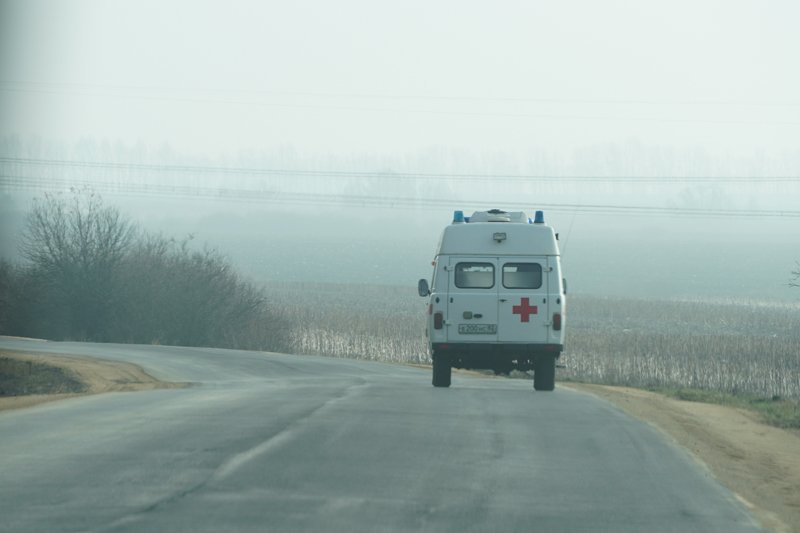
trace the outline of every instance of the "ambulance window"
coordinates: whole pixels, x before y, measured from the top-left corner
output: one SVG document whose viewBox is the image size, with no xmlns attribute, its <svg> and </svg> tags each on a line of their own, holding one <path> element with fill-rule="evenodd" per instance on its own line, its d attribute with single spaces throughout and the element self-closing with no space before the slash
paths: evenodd
<svg viewBox="0 0 800 533">
<path fill-rule="evenodd" d="M 486 289 L 494 287 L 494 266 L 490 263 L 471 263 L 465 262 L 456 264 L 455 271 L 455 286 L 459 288 L 484 288 Z"/>
<path fill-rule="evenodd" d="M 536 263 L 507 263 L 503 265 L 503 285 L 505 288 L 520 289 L 537 289 L 541 287 L 542 283 L 542 269 L 540 264 Z"/>
</svg>

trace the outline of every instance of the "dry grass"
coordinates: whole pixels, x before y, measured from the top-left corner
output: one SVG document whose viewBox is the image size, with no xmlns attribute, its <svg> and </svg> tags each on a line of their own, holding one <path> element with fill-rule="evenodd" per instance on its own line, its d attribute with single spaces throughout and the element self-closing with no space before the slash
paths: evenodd
<svg viewBox="0 0 800 533">
<path fill-rule="evenodd" d="M 607 384 L 624 385 L 648 388 L 689 388 L 765 398 L 779 397 L 800 400 L 800 333 L 795 329 L 800 320 L 800 307 L 754 303 L 658 302 L 584 298 L 574 298 L 570 303 L 570 325 L 568 346 L 563 358 L 566 367 L 561 374 L 562 378 Z"/>
<path fill-rule="evenodd" d="M 424 313 L 427 303 L 407 288 L 325 284 L 282 284 L 269 287 L 272 308 L 280 310 L 282 320 L 292 327 L 286 350 L 292 353 L 299 353 L 359 359 L 401 362 L 426 363 L 428 359 L 427 349 L 424 338 Z"/>
<path fill-rule="evenodd" d="M 87 388 L 81 381 L 66 369 L 30 360 L 20 360 L 8 357 L 0 357 L 0 397 L 6 397 L 43 394 L 57 394 L 82 392 Z"/>
</svg>

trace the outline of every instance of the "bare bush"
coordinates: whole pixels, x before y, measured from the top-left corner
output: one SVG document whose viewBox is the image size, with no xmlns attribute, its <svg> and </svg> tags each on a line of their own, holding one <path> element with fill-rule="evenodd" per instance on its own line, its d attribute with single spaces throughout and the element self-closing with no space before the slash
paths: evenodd
<svg viewBox="0 0 800 533">
<path fill-rule="evenodd" d="M 58 328 L 71 338 L 91 340 L 107 340 L 104 334 L 113 318 L 119 303 L 115 286 L 119 267 L 136 235 L 136 227 L 115 208 L 104 205 L 100 197 L 88 190 L 74 191 L 69 198 L 59 195 L 46 194 L 43 199 L 37 199 L 27 217 L 26 225 L 19 242 L 20 253 L 30 262 L 32 277 L 37 278 L 40 285 L 47 285 L 46 296 L 50 299 L 49 306 L 42 310 L 47 316 L 41 318 L 61 322 Z"/>
<path fill-rule="evenodd" d="M 13 267 L 7 260 L 0 260 L 0 332 L 7 331 L 9 320 L 9 310 L 12 302 L 11 293 L 14 282 L 13 277 Z"/>
<path fill-rule="evenodd" d="M 284 346 L 285 329 L 269 309 L 265 291 L 240 276 L 225 257 L 212 248 L 192 249 L 189 239 L 178 241 L 140 231 L 114 208 L 105 206 L 100 198 L 90 191 L 77 191 L 70 199 L 50 194 L 36 201 L 28 217 L 26 229 L 20 240 L 20 250 L 29 263 L 18 269 L 0 264 L 0 284 L 9 286 L 0 305 L 0 332 L 48 338 L 150 343 L 259 349 L 274 349 Z"/>
<path fill-rule="evenodd" d="M 178 241 L 158 235 L 148 235 L 136 243 L 123 266 L 125 282 L 121 289 L 125 294 L 124 313 L 129 317 L 119 334 L 130 342 L 260 349 L 273 349 L 280 345 L 281 330 L 267 305 L 267 298 L 264 290 L 243 279 L 223 256 L 213 249 L 191 250 L 189 239 Z"/>
</svg>

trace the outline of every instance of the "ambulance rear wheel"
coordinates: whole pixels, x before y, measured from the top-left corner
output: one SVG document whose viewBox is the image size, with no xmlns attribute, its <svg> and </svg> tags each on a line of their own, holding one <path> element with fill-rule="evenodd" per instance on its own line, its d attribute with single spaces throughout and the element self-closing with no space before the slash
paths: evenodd
<svg viewBox="0 0 800 533">
<path fill-rule="evenodd" d="M 534 381 L 533 385 L 535 390 L 540 391 L 553 391 L 555 382 L 555 357 L 550 355 L 543 355 L 536 359 L 534 370 Z"/>
<path fill-rule="evenodd" d="M 432 383 L 434 387 L 449 387 L 451 383 L 451 367 L 449 359 L 447 357 L 439 356 L 435 356 L 433 360 L 433 370 Z"/>
</svg>

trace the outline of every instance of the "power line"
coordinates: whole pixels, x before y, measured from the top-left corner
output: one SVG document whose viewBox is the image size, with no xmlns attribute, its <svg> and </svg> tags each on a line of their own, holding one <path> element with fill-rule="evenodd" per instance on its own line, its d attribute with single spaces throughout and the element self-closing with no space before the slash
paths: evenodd
<svg viewBox="0 0 800 533">
<path fill-rule="evenodd" d="M 409 208 L 440 207 L 444 205 L 485 205 L 488 199 L 472 200 L 418 197 L 309 193 L 239 189 L 235 188 L 191 186 L 174 186 L 136 183 L 108 184 L 98 184 L 88 181 L 73 180 L 69 185 L 75 187 L 87 186 L 107 193 L 136 195 L 150 197 L 169 197 L 241 202 L 279 204 L 294 204 L 318 206 L 339 206 L 355 208 Z M 693 208 L 625 205 L 557 203 L 536 203 L 536 207 L 557 212 L 588 214 L 651 216 L 670 216 L 710 218 L 800 218 L 800 210 L 789 210 Z M 16 189 L 53 189 L 53 181 L 46 178 L 34 178 L 4 175 L 0 175 L 0 185 Z M 531 209 L 531 201 L 522 202 L 514 198 L 513 200 L 490 200 L 493 203 L 511 208 Z"/>
<path fill-rule="evenodd" d="M 308 170 L 281 168 L 229 167 L 202 165 L 150 164 L 134 163 L 116 163 L 112 162 L 6 157 L 0 157 L 0 163 L 27 165 L 98 169 L 133 170 L 152 172 L 198 173 L 209 174 L 242 174 L 296 177 L 361 178 L 376 178 L 402 180 L 459 180 L 470 181 L 489 180 L 520 181 L 535 180 L 539 181 L 560 182 L 656 183 L 671 182 L 722 182 L 726 183 L 747 182 L 800 182 L 800 176 L 623 176 L 583 175 L 563 176 L 536 174 L 470 173 L 438 173 L 416 172 Z"/>
<path fill-rule="evenodd" d="M 800 126 L 800 122 L 789 120 L 755 120 L 692 118 L 644 116 L 615 116 L 545 113 L 473 111 L 456 110 L 374 107 L 343 105 L 302 104 L 267 102 L 259 100 L 240 100 L 228 98 L 212 98 L 128 93 L 109 93 L 54 89 L 25 89 L 0 87 L 0 92 L 15 93 L 33 93 L 55 95 L 90 96 L 95 97 L 101 96 L 184 103 L 215 104 L 296 109 L 307 109 L 337 111 L 354 111 L 374 113 L 403 113 L 454 116 L 486 117 L 520 119 L 559 120 L 611 122 L 646 122 L 683 124 L 716 124 L 758 126 Z"/>
<path fill-rule="evenodd" d="M 800 102 L 781 102 L 757 100 L 669 100 L 647 99 L 597 98 L 570 98 L 514 96 L 438 95 L 379 93 L 359 93 L 258 89 L 249 90 L 217 88 L 175 87 L 143 85 L 95 84 L 85 83 L 11 80 L 0 80 L 0 85 L 11 85 L 13 90 L 22 91 L 24 87 L 47 88 L 51 90 L 66 89 L 94 89 L 120 91 L 134 91 L 153 94 L 166 92 L 175 93 L 230 94 L 266 96 L 296 96 L 326 98 L 358 99 L 417 100 L 446 101 L 500 102 L 525 103 L 611 105 L 725 106 L 784 107 L 800 107 Z"/>
</svg>

